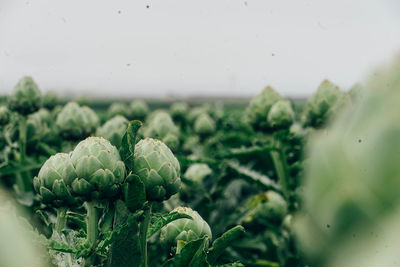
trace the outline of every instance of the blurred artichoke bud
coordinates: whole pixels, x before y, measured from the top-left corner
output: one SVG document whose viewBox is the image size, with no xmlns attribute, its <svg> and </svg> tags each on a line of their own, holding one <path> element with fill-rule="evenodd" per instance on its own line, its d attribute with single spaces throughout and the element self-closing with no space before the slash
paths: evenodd
<svg viewBox="0 0 400 267">
<path fill-rule="evenodd" d="M 200 163 L 196 163 L 189 166 L 184 175 L 184 177 L 198 184 L 201 184 L 206 177 L 212 174 L 212 171 L 207 164 Z"/>
<path fill-rule="evenodd" d="M 268 124 L 267 117 L 269 112 L 273 105 L 281 99 L 281 97 L 272 87 L 268 86 L 268 87 L 264 88 L 262 92 L 251 100 L 245 112 L 246 117 L 248 122 L 256 129 L 267 129 L 271 127 Z"/>
<path fill-rule="evenodd" d="M 97 126 L 99 120 L 97 116 L 90 108 L 86 107 L 81 108 L 76 102 L 71 102 L 64 106 L 64 107 L 58 115 L 56 121 L 56 125 L 57 129 L 61 136 L 67 139 L 75 140 L 80 139 L 91 134 Z"/>
<path fill-rule="evenodd" d="M 44 163 L 39 172 L 37 177 L 34 177 L 33 183 L 35 190 L 40 196 L 43 203 L 52 204 L 58 207 L 68 206 L 72 205 L 76 202 L 75 198 L 71 195 L 70 190 L 66 185 L 65 181 L 70 181 L 74 180 L 77 176 L 69 154 L 65 153 L 59 153 L 52 156 Z"/>
<path fill-rule="evenodd" d="M 135 120 L 139 120 L 143 121 L 147 115 L 149 111 L 149 108 L 146 102 L 142 100 L 134 100 L 130 105 L 130 119 Z"/>
<path fill-rule="evenodd" d="M 120 185 L 125 179 L 125 164 L 120 159 L 119 151 L 107 140 L 101 137 L 89 137 L 79 143 L 71 153 L 71 160 L 75 169 L 78 178 L 77 178 L 72 181 L 69 178 L 66 183 L 71 185 L 73 193 L 84 197 L 88 199 L 98 199 L 112 197 L 118 192 Z"/>
<path fill-rule="evenodd" d="M 52 124 L 52 115 L 49 110 L 45 108 L 42 108 L 40 109 L 36 112 L 39 116 L 42 122 L 47 124 L 48 125 Z"/>
<path fill-rule="evenodd" d="M 176 102 L 172 104 L 170 108 L 170 113 L 174 120 L 181 120 L 185 118 L 187 116 L 189 108 L 186 102 Z"/>
<path fill-rule="evenodd" d="M 41 116 L 39 112 L 36 112 L 29 115 L 28 114 L 27 121 L 27 140 L 29 141 L 36 140 L 40 139 L 40 138 L 44 132 L 45 128 L 45 127 L 41 118 Z"/>
<path fill-rule="evenodd" d="M 175 245 L 180 240 L 187 242 L 195 240 L 204 237 L 212 238 L 212 233 L 210 227 L 197 212 L 187 207 L 178 207 L 170 212 L 177 212 L 185 214 L 190 216 L 194 219 L 185 219 L 187 218 L 178 219 L 168 224 L 161 229 L 161 240 L 164 242 Z"/>
<path fill-rule="evenodd" d="M 98 129 L 96 135 L 99 136 L 103 137 L 111 142 L 111 144 L 117 147 L 118 149 L 121 145 L 122 139 L 124 134 L 125 134 L 129 121 L 124 117 L 120 115 L 118 115 L 109 120 L 102 126 Z"/>
<path fill-rule="evenodd" d="M 194 131 L 201 136 L 206 136 L 210 135 L 214 133 L 216 129 L 216 125 L 214 120 L 206 113 L 202 113 L 196 120 L 194 126 Z"/>
<path fill-rule="evenodd" d="M 197 106 L 199 107 L 192 108 L 188 114 L 188 120 L 193 124 L 194 124 L 196 120 L 201 114 L 209 112 L 208 111 L 206 106 Z"/>
<path fill-rule="evenodd" d="M 81 95 L 77 97 L 74 101 L 75 102 L 80 106 L 90 106 L 91 102 L 89 98 L 88 97 L 84 95 Z"/>
<path fill-rule="evenodd" d="M 342 105 L 345 100 L 344 93 L 340 91 L 339 87 L 327 80 L 324 80 L 320 85 L 315 93 L 311 97 L 308 101 L 306 105 L 304 113 L 303 122 L 305 126 L 311 126 L 317 128 L 323 126 L 326 122 Z"/>
<path fill-rule="evenodd" d="M 144 134 L 146 137 L 150 137 L 162 140 L 164 143 L 168 143 L 172 146 L 170 148 L 174 150 L 179 144 L 179 129 L 174 123 L 170 115 L 166 112 L 162 110 L 158 110 L 149 115 L 148 121 L 149 120 L 148 126 L 144 129 Z"/>
<path fill-rule="evenodd" d="M 170 133 L 166 135 L 162 140 L 172 151 L 176 151 L 178 149 L 179 145 L 179 139 L 176 134 Z"/>
<path fill-rule="evenodd" d="M 41 93 L 38 87 L 31 77 L 27 76 L 22 78 L 14 88 L 12 92 L 8 98 L 8 105 L 11 110 L 19 113 L 25 115 L 32 113 L 39 109 L 41 105 Z"/>
<path fill-rule="evenodd" d="M 290 101 L 284 100 L 280 100 L 274 104 L 271 108 L 268 114 L 268 124 L 273 128 L 288 128 L 293 123 L 294 119 L 294 112 L 291 106 Z"/>
<path fill-rule="evenodd" d="M 3 126 L 9 123 L 11 114 L 10 113 L 9 109 L 5 106 L 0 106 L 0 126 Z"/>
<path fill-rule="evenodd" d="M 54 91 L 47 91 L 43 96 L 43 107 L 49 109 L 49 110 L 53 110 L 54 107 L 58 105 L 60 101 L 58 96 L 56 92 Z"/>
<path fill-rule="evenodd" d="M 150 138 L 139 140 L 135 147 L 134 158 L 134 173 L 138 175 L 144 183 L 146 187 L 146 194 L 149 201 L 161 201 L 169 199 L 173 195 L 177 193 L 180 187 L 180 166 L 178 161 L 168 147 L 161 141 Z"/>
<path fill-rule="evenodd" d="M 120 115 L 126 117 L 129 115 L 129 110 L 127 106 L 123 103 L 112 103 L 108 109 L 109 118 L 111 118 L 117 115 Z"/>
<path fill-rule="evenodd" d="M 398 248 L 400 244 L 398 237 L 398 220 L 400 213 L 400 196 L 398 192 L 400 185 L 400 153 L 400 117 L 399 113 L 400 97 L 399 91 L 400 85 L 400 57 L 395 64 L 374 73 L 372 80 L 367 84 L 362 96 L 347 110 L 338 116 L 326 130 L 327 134 L 317 131 L 312 137 L 308 147 L 309 159 L 305 174 L 304 200 L 303 213 L 296 217 L 295 223 L 300 247 L 311 260 L 310 264 L 317 266 L 390 266 L 398 256 L 398 252 L 386 248 Z M 398 219 L 388 228 L 386 221 L 394 217 Z"/>
</svg>

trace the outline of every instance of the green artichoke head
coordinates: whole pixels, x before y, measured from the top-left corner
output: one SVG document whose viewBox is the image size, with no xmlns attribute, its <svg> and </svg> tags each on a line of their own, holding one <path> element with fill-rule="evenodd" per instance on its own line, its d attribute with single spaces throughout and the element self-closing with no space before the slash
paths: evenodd
<svg viewBox="0 0 400 267">
<path fill-rule="evenodd" d="M 47 124 L 48 125 L 52 124 L 52 121 L 53 117 L 49 110 L 45 108 L 41 108 L 35 113 L 39 113 L 37 114 L 39 115 L 42 122 Z"/>
<path fill-rule="evenodd" d="M 184 119 L 187 115 L 189 110 L 187 103 L 183 102 L 176 102 L 172 104 L 170 108 L 170 113 L 174 120 L 180 120 Z"/>
<path fill-rule="evenodd" d="M 52 109 L 60 103 L 60 101 L 58 94 L 55 91 L 51 90 L 44 93 L 43 98 L 43 107 L 48 109 L 49 110 L 54 110 Z"/>
<path fill-rule="evenodd" d="M 142 100 L 134 100 L 130 105 L 130 118 L 133 120 L 139 120 L 143 121 L 149 112 L 149 108 L 146 102 Z"/>
<path fill-rule="evenodd" d="M 214 133 L 216 129 L 216 124 L 214 120 L 207 114 L 209 113 L 204 113 L 200 115 L 199 115 L 195 121 L 194 127 L 194 131 L 201 136 L 208 136 Z"/>
<path fill-rule="evenodd" d="M 27 116 L 27 139 L 28 141 L 32 141 L 39 140 L 47 128 L 46 127 L 45 123 L 42 119 L 41 115 L 38 111 Z"/>
<path fill-rule="evenodd" d="M 170 212 L 177 212 L 182 213 L 188 215 L 192 217 L 192 219 L 185 219 L 187 218 L 178 219 L 168 224 L 161 229 L 161 239 L 162 241 L 172 245 L 176 245 L 179 239 L 180 240 L 187 242 L 195 240 L 200 238 L 207 237 L 210 239 L 212 238 L 212 233 L 210 227 L 206 221 L 195 211 L 190 208 L 186 207 L 178 207 Z"/>
<path fill-rule="evenodd" d="M 158 110 L 150 114 L 148 118 L 149 122 L 147 126 L 144 130 L 144 136 L 150 137 L 162 140 L 170 149 L 175 150 L 179 145 L 179 129 L 174 123 L 169 113 L 163 110 Z"/>
<path fill-rule="evenodd" d="M 250 125 L 251 125 L 256 129 L 269 129 L 270 127 L 267 120 L 268 114 L 273 105 L 281 99 L 281 97 L 272 87 L 268 86 L 268 87 L 264 88 L 262 92 L 251 100 L 245 112 L 245 116 Z"/>
<path fill-rule="evenodd" d="M 44 163 L 39 172 L 37 177 L 34 177 L 33 183 L 35 190 L 40 196 L 42 203 L 52 204 L 59 207 L 74 205 L 78 201 L 72 195 L 69 188 L 66 183 L 66 181 L 70 181 L 76 179 L 77 175 L 69 154 L 65 153 L 59 153 L 52 156 Z"/>
<path fill-rule="evenodd" d="M 41 99 L 41 93 L 37 85 L 31 77 L 27 76 L 21 79 L 14 88 L 12 92 L 8 98 L 8 106 L 10 110 L 17 112 L 21 114 L 26 115 L 34 112 L 40 108 L 42 102 Z"/>
<path fill-rule="evenodd" d="M 292 124 L 294 120 L 294 112 L 291 106 L 290 101 L 286 100 L 280 100 L 274 104 L 271 108 L 268 114 L 267 121 L 268 119 L 268 124 L 273 128 L 281 129 L 285 128 L 289 128 Z"/>
<path fill-rule="evenodd" d="M 125 165 L 120 159 L 119 153 L 116 147 L 112 145 L 109 141 L 101 137 L 89 137 L 79 143 L 71 153 L 71 160 L 76 172 L 77 178 L 72 180 L 68 179 L 67 184 L 71 186 L 73 194 L 79 195 L 89 199 L 96 199 L 113 197 L 116 193 L 117 194 L 121 184 L 125 178 Z"/>
<path fill-rule="evenodd" d="M 122 103 L 119 103 L 115 102 L 111 104 L 108 109 L 109 118 L 111 118 L 117 115 L 120 115 L 126 117 L 129 115 L 129 109 L 126 104 Z"/>
<path fill-rule="evenodd" d="M 184 174 L 184 177 L 198 184 L 201 184 L 206 177 L 212 174 L 212 171 L 208 165 L 203 163 L 196 163 L 189 166 L 189 167 Z"/>
<path fill-rule="evenodd" d="M 128 126 L 129 122 L 126 118 L 120 115 L 116 115 L 116 116 L 109 120 L 102 126 L 98 129 L 96 135 L 99 136 L 103 137 L 111 142 L 111 144 L 117 147 L 118 149 L 121 145 L 122 139 Z"/>
<path fill-rule="evenodd" d="M 76 102 L 70 102 L 65 106 L 57 116 L 56 121 L 56 127 L 60 135 L 64 138 L 74 140 L 78 140 L 91 134 L 97 127 L 99 120 L 97 116 L 94 111 L 87 107 L 80 107 Z"/>
<path fill-rule="evenodd" d="M 168 199 L 173 195 L 177 193 L 180 187 L 180 166 L 178 161 L 169 148 L 161 141 L 150 138 L 139 140 L 135 147 L 134 158 L 134 173 L 138 175 L 144 183 L 146 187 L 146 193 L 148 201 L 156 201 L 160 202 Z"/>
<path fill-rule="evenodd" d="M 11 116 L 10 111 L 6 106 L 0 106 L 0 126 L 3 126 L 9 123 L 10 119 Z"/>
</svg>

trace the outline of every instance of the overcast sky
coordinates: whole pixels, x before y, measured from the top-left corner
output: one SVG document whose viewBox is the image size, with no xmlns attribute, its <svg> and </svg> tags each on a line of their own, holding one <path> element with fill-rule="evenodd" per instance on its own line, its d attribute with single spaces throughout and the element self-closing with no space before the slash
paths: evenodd
<svg viewBox="0 0 400 267">
<path fill-rule="evenodd" d="M 0 94 L 8 93 L 23 75 L 31 75 L 43 90 L 56 89 L 63 95 L 88 93 L 104 96 L 134 96 L 174 95 L 187 96 L 206 95 L 250 96 L 255 94 L 267 85 L 271 85 L 284 95 L 310 95 L 322 80 L 327 78 L 345 89 L 364 78 L 377 64 L 384 62 L 400 51 L 400 0 L 336 0 L 332 1 L 316 0 L 271 1 L 267 0 L 175 0 L 127 1 L 73 0 L 64 1 L 50 0 L 0 0 Z"/>
</svg>

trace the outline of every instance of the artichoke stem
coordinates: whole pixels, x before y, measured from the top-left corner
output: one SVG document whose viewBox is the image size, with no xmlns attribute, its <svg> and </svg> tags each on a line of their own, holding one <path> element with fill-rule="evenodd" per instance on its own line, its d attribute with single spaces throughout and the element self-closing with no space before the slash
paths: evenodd
<svg viewBox="0 0 400 267">
<path fill-rule="evenodd" d="M 99 219 L 98 212 L 95 206 L 95 203 L 90 201 L 91 202 L 86 202 L 87 212 L 87 240 L 92 248 L 93 248 L 96 242 L 98 234 L 98 223 Z"/>
<path fill-rule="evenodd" d="M 276 143 L 276 150 L 270 151 L 270 155 L 271 155 L 276 172 L 277 175 L 280 183 L 282 187 L 282 192 L 286 199 L 287 201 L 289 198 L 289 191 L 288 178 L 289 180 L 286 163 L 286 159 L 281 147 L 281 144 L 278 140 Z"/>
<path fill-rule="evenodd" d="M 141 241 L 142 257 L 142 267 L 148 267 L 147 247 L 147 234 L 150 220 L 151 216 L 151 204 L 150 202 L 149 206 L 145 207 L 144 214 L 144 220 L 141 222 L 140 227 L 140 237 Z"/>
<path fill-rule="evenodd" d="M 67 213 L 67 208 L 63 207 L 57 209 L 57 219 L 55 227 L 55 229 L 60 235 L 61 237 L 62 231 L 65 228 L 67 220 L 66 211 Z"/>
<path fill-rule="evenodd" d="M 26 153 L 27 125 L 27 120 L 25 116 L 19 116 L 19 150 L 20 152 L 19 157 L 20 165 L 23 166 L 25 162 L 26 157 Z M 17 183 L 21 192 L 27 192 L 31 191 L 32 187 L 32 181 L 30 174 L 27 172 L 22 172 L 20 175 L 22 181 L 17 181 Z"/>
</svg>

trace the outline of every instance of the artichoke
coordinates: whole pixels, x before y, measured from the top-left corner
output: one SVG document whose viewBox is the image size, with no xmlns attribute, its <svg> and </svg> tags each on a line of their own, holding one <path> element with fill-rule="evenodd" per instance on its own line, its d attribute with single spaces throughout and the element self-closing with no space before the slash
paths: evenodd
<svg viewBox="0 0 400 267">
<path fill-rule="evenodd" d="M 268 114 L 267 121 L 268 119 L 268 124 L 273 128 L 288 128 L 293 123 L 294 119 L 294 112 L 289 101 L 285 100 L 280 100 L 274 104 L 271 108 Z"/>
<path fill-rule="evenodd" d="M 9 109 L 5 106 L 0 106 L 0 126 L 3 126 L 9 123 L 11 115 Z"/>
<path fill-rule="evenodd" d="M 308 152 L 309 159 L 305 174 L 304 203 L 302 214 L 296 217 L 295 226 L 300 246 L 311 261 L 314 266 L 390 266 L 398 257 L 399 237 L 398 224 L 400 213 L 400 196 L 397 191 L 400 186 L 400 153 L 400 117 L 398 112 L 400 103 L 400 57 L 393 66 L 374 73 L 372 80 L 368 82 L 362 93 L 362 97 L 336 117 L 324 132 L 316 132 L 309 143 Z"/>
<path fill-rule="evenodd" d="M 58 105 L 60 101 L 58 96 L 56 92 L 54 91 L 47 91 L 43 96 L 43 107 L 48 109 L 49 110 L 53 110 L 54 107 Z"/>
<path fill-rule="evenodd" d="M 47 128 L 46 128 L 41 116 L 41 115 L 39 111 L 28 115 L 27 120 L 27 140 L 30 141 L 35 141 L 39 140 L 44 133 Z"/>
<path fill-rule="evenodd" d="M 134 100 L 130 105 L 130 119 L 135 120 L 139 120 L 143 121 L 147 115 L 149 111 L 149 108 L 145 101 L 141 100 Z"/>
<path fill-rule="evenodd" d="M 91 134 L 97 126 L 99 122 L 99 120 L 97 116 L 90 108 L 86 107 L 81 108 L 76 102 L 71 102 L 64 106 L 64 107 L 58 115 L 56 119 L 56 127 L 58 131 L 61 136 L 67 139 L 75 140 L 80 139 L 87 136 Z"/>
<path fill-rule="evenodd" d="M 41 93 L 38 87 L 31 77 L 27 76 L 21 79 L 15 87 L 11 93 L 8 98 L 8 105 L 10 110 L 26 115 L 34 112 L 40 108 L 41 104 Z"/>
<path fill-rule="evenodd" d="M 204 114 L 199 115 L 195 121 L 194 127 L 194 131 L 201 136 L 208 136 L 215 132 L 216 128 L 216 126 L 215 121 L 206 113 L 202 113 Z"/>
<path fill-rule="evenodd" d="M 134 173 L 138 175 L 144 183 L 146 188 L 146 194 L 149 201 L 161 201 L 169 199 L 173 195 L 178 192 L 180 185 L 180 166 L 178 161 L 168 147 L 161 141 L 150 138 L 140 140 L 136 145 L 134 153 Z"/>
<path fill-rule="evenodd" d="M 58 207 L 63 207 L 72 205 L 76 203 L 76 199 L 71 195 L 70 188 L 66 185 L 65 181 L 70 181 L 76 179 L 77 175 L 69 154 L 65 153 L 59 153 L 52 156 L 44 163 L 39 172 L 37 177 L 34 177 L 33 183 L 35 190 L 40 196 L 42 203 L 52 204 Z"/>
<path fill-rule="evenodd" d="M 109 108 L 108 110 L 109 118 L 111 118 L 117 115 L 120 115 L 126 117 L 129 115 L 129 110 L 127 106 L 123 103 L 112 103 Z"/>
<path fill-rule="evenodd" d="M 166 112 L 162 110 L 159 110 L 152 113 L 149 117 L 149 121 L 148 126 L 144 130 L 144 136 L 149 137 L 156 138 L 161 140 L 165 143 L 168 143 L 170 148 L 174 150 L 178 147 L 179 143 L 179 129 L 174 123 L 170 115 Z"/>
<path fill-rule="evenodd" d="M 42 108 L 40 109 L 36 112 L 39 116 L 42 122 L 48 124 L 46 125 L 51 125 L 52 123 L 52 121 L 53 117 L 49 110 L 45 108 Z"/>
<path fill-rule="evenodd" d="M 71 153 L 71 160 L 76 172 L 76 179 L 72 175 L 66 179 L 66 184 L 71 185 L 73 194 L 85 197 L 87 199 L 97 199 L 113 197 L 118 191 L 125 178 L 125 165 L 120 159 L 119 153 L 116 147 L 112 145 L 109 141 L 101 137 L 89 137 L 79 143 Z"/>
<path fill-rule="evenodd" d="M 184 177 L 198 184 L 200 184 L 203 182 L 204 178 L 212 174 L 212 171 L 207 164 L 201 163 L 197 163 L 189 166 L 184 175 Z"/>
<path fill-rule="evenodd" d="M 337 112 L 338 109 L 341 108 L 346 100 L 345 95 L 336 85 L 325 79 L 320 85 L 315 93 L 311 97 L 307 102 L 303 116 L 303 124 L 306 126 L 310 126 L 316 128 L 323 126 L 330 117 Z"/>
<path fill-rule="evenodd" d="M 118 149 L 121 145 L 122 139 L 125 133 L 128 126 L 129 122 L 126 118 L 120 115 L 118 115 L 107 121 L 104 125 L 97 130 L 97 136 L 101 136 L 105 138 L 110 141 L 112 145 L 116 146 Z"/>
<path fill-rule="evenodd" d="M 207 237 L 210 239 L 212 238 L 212 233 L 210 227 L 197 212 L 187 207 L 178 207 L 171 211 L 171 213 L 174 212 L 182 213 L 188 215 L 192 217 L 192 219 L 185 219 L 187 218 L 178 219 L 168 224 L 161 229 L 161 240 L 167 243 L 176 245 L 179 239 L 180 240 L 187 242 L 195 240 L 200 238 Z"/>
<path fill-rule="evenodd" d="M 281 96 L 271 87 L 267 86 L 269 87 L 264 88 L 262 92 L 258 95 L 253 98 L 246 109 L 245 114 L 246 118 L 250 125 L 257 130 L 262 129 L 269 129 L 270 125 L 268 124 L 267 117 L 270 110 L 275 103 L 281 100 Z"/>
<path fill-rule="evenodd" d="M 170 113 L 173 119 L 176 120 L 182 120 L 187 116 L 189 108 L 186 102 L 176 102 L 172 104 L 170 108 Z"/>
</svg>

